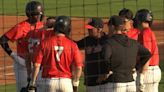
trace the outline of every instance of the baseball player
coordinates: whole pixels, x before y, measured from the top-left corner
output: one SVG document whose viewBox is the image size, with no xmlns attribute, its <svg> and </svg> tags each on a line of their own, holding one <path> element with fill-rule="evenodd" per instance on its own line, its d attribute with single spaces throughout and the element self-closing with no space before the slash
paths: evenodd
<svg viewBox="0 0 164 92">
<path fill-rule="evenodd" d="M 85 27 L 88 29 L 88 33 L 89 35 L 78 41 L 77 42 L 78 46 L 80 49 L 84 49 L 85 51 L 85 59 L 84 76 L 85 80 L 84 83 L 86 86 L 86 88 L 87 92 L 101 92 L 103 90 L 101 86 L 102 83 L 97 83 L 96 80 L 101 73 L 99 70 L 100 70 L 100 59 L 101 61 L 100 55 L 102 48 L 102 44 L 103 46 L 105 39 L 106 41 L 107 36 L 103 31 L 103 26 L 104 26 L 103 22 L 101 18 L 91 18 L 91 19 Z"/>
<path fill-rule="evenodd" d="M 140 32 L 139 30 L 133 27 L 133 13 L 130 9 L 122 8 L 124 9 L 120 10 L 119 15 L 120 17 L 124 18 L 124 25 L 126 30 L 127 30 L 125 34 L 130 38 L 136 40 L 138 40 L 138 36 Z M 134 73 L 133 74 L 134 80 L 136 80 L 137 74 L 135 67 L 133 71 Z M 137 63 L 137 58 L 136 61 Z"/>
<path fill-rule="evenodd" d="M 71 30 L 71 21 L 69 17 L 65 16 L 61 16 L 57 17 L 54 27 L 54 32 L 53 36 L 42 41 L 37 50 L 34 57 L 34 70 L 32 73 L 32 80 L 30 83 L 29 91 L 34 91 L 36 86 L 36 79 L 41 66 L 42 68 L 42 76 L 44 83 L 40 88 L 40 92 L 76 92 L 78 91 L 79 79 L 81 75 L 83 63 L 83 60 L 80 51 L 75 43 L 67 37 L 69 34 Z M 74 66 L 74 71 L 73 69 L 74 74 L 72 76 L 71 70 L 71 66 Z"/>
<path fill-rule="evenodd" d="M 149 59 L 151 56 L 150 52 L 136 41 L 136 40 L 131 39 L 125 34 L 124 34 L 126 30 L 124 24 L 125 19 L 124 19 L 119 16 L 113 15 L 115 16 L 111 16 L 108 24 L 110 31 L 113 33 L 112 36 L 107 39 L 102 49 L 102 55 L 101 55 L 103 60 L 101 61 L 106 63 L 106 65 L 101 67 L 101 69 L 106 69 L 106 74 L 98 78 L 99 80 L 99 82 L 105 82 L 105 91 L 103 92 L 136 92 L 136 86 L 133 76 L 132 70 L 137 66 L 143 67 Z M 140 59 L 142 62 L 136 65 L 136 59 L 137 55 L 141 55 L 140 58 Z"/>
<path fill-rule="evenodd" d="M 119 15 L 120 16 L 126 19 L 125 20 L 124 23 L 125 21 L 125 29 L 128 30 L 126 34 L 127 34 L 128 37 L 133 39 L 136 40 L 138 39 L 138 34 L 141 32 L 139 30 L 133 27 L 133 13 L 130 9 L 122 8 L 124 9 L 120 10 Z"/>
<path fill-rule="evenodd" d="M 136 26 L 135 24 L 136 28 L 137 28 L 141 31 L 138 38 L 138 41 L 144 46 L 151 52 L 152 56 L 147 64 L 148 68 L 149 69 L 145 71 L 145 72 L 138 75 L 140 79 L 143 79 L 141 80 L 137 80 L 141 83 L 139 84 L 144 84 L 144 86 L 139 88 L 138 91 L 147 92 L 158 92 L 158 86 L 161 79 L 161 71 L 159 67 L 159 55 L 158 48 L 155 36 L 151 28 L 152 23 L 153 21 L 153 17 L 152 12 L 147 9 L 141 9 L 137 11 L 135 18 Z"/>
<path fill-rule="evenodd" d="M 55 34 L 53 30 L 53 26 L 55 23 L 55 17 L 48 17 L 46 22 L 43 28 L 37 30 L 31 31 L 28 33 L 27 37 L 29 38 L 28 43 L 28 53 L 30 53 L 29 57 L 31 60 L 32 61 L 27 64 L 29 67 L 26 67 L 30 70 L 33 68 L 29 66 L 33 66 L 32 65 L 34 61 L 33 58 L 35 55 L 35 53 L 34 53 L 39 45 L 42 41 L 43 40 L 48 38 L 54 35 Z M 41 88 L 40 88 L 43 83 L 42 77 L 41 76 L 42 72 L 42 68 L 41 67 L 37 78 L 37 92 L 40 92 Z"/>
<path fill-rule="evenodd" d="M 31 1 L 27 3 L 26 8 L 26 12 L 27 20 L 21 22 L 12 28 L 7 32 L 0 38 L 1 45 L 2 47 L 5 51 L 14 61 L 14 69 L 16 80 L 16 82 L 17 92 L 20 92 L 21 88 L 27 86 L 27 78 L 28 76 L 28 79 L 30 74 L 27 75 L 27 71 L 25 61 L 29 61 L 28 60 L 27 56 L 28 58 L 29 53 L 27 53 L 28 51 L 28 40 L 27 34 L 31 31 L 38 29 L 41 29 L 39 28 L 43 27 L 43 23 L 41 21 L 43 18 L 43 13 L 44 15 L 43 8 L 43 7 L 41 3 L 37 1 Z M 16 41 L 17 43 L 17 53 L 12 51 L 8 44 L 8 41 L 12 41 L 12 42 Z"/>
</svg>

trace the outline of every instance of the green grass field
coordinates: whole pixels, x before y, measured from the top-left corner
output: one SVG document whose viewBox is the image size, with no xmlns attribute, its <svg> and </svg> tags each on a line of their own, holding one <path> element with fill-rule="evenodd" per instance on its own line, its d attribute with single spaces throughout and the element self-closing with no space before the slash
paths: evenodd
<svg viewBox="0 0 164 92">
<path fill-rule="evenodd" d="M 155 19 L 163 19 L 164 17 L 164 1 L 162 0 L 37 0 L 43 3 L 45 7 L 45 15 L 50 16 L 62 15 L 66 15 L 80 17 L 89 17 L 94 16 L 105 17 L 109 17 L 110 15 L 117 14 L 121 8 L 122 9 L 124 7 L 131 9 L 135 13 L 137 9 L 146 8 L 152 10 L 152 11 L 154 15 Z M 5 15 L 25 15 L 24 11 L 25 9 L 25 4 L 30 0 L 0 0 L 0 14 Z"/>
<path fill-rule="evenodd" d="M 15 86 L 16 88 L 15 84 L 10 84 L 8 85 L 0 86 L 0 92 L 16 92 L 16 90 Z M 160 65 L 162 72 L 162 78 L 160 82 L 159 88 L 159 92 L 164 92 L 164 61 L 163 63 L 161 60 Z M 83 84 L 84 80 L 83 82 L 84 79 L 82 77 L 80 81 L 79 92 L 85 92 L 85 86 Z"/>
<path fill-rule="evenodd" d="M 16 92 L 16 88 L 15 84 L 5 84 L 7 85 L 0 86 L 0 92 Z M 161 61 L 160 63 L 160 67 L 162 71 L 162 78 L 160 82 L 159 88 L 159 92 L 163 92 L 164 90 L 164 61 Z M 86 89 L 83 83 L 84 83 L 84 79 L 82 76 L 80 80 L 79 92 L 85 92 Z"/>
</svg>

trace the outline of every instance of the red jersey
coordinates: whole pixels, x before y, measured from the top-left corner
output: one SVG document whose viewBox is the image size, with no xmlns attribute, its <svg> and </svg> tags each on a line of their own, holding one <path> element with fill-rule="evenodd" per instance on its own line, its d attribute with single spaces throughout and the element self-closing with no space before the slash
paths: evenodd
<svg viewBox="0 0 164 92">
<path fill-rule="evenodd" d="M 132 39 L 137 40 L 138 38 L 138 36 L 140 32 L 138 29 L 132 28 L 131 30 L 127 32 L 127 36 Z"/>
<path fill-rule="evenodd" d="M 30 53 L 31 57 L 32 60 L 33 58 L 33 57 L 35 53 L 34 53 L 36 50 L 38 46 L 42 41 L 43 40 L 47 38 L 51 37 L 51 35 L 55 34 L 53 30 L 48 30 L 50 31 L 44 30 L 39 30 L 41 29 L 38 30 L 30 31 L 27 36 L 28 36 L 29 40 L 28 41 L 28 53 Z M 33 59 L 32 61 L 34 61 Z"/>
<path fill-rule="evenodd" d="M 42 41 L 43 40 L 47 38 L 51 37 L 52 34 L 54 34 L 53 30 L 48 30 L 50 31 L 44 30 L 39 30 L 41 29 L 37 30 L 34 30 L 29 32 L 28 35 L 29 40 L 28 41 L 28 49 L 30 53 L 33 53 L 35 49 L 36 50 L 37 47 Z"/>
<path fill-rule="evenodd" d="M 31 30 L 40 29 L 42 26 L 43 28 L 43 23 L 41 22 L 36 23 L 36 26 L 31 26 L 31 24 L 25 20 L 26 21 L 21 22 L 12 28 L 7 32 L 5 34 L 6 37 L 13 42 L 16 41 L 17 41 L 17 51 L 18 55 L 24 58 L 25 58 L 25 57 L 27 54 L 28 43 L 28 39 L 27 35 Z"/>
<path fill-rule="evenodd" d="M 150 28 L 147 28 L 142 31 L 141 32 L 139 38 L 139 42 L 142 44 L 151 52 L 152 56 L 150 59 L 149 65 L 152 66 L 159 65 L 159 55 L 158 48 L 155 36 L 153 32 Z"/>
<path fill-rule="evenodd" d="M 35 56 L 35 63 L 41 64 L 43 70 L 42 73 L 42 77 L 45 78 L 60 78 L 58 77 L 66 78 L 70 78 L 72 77 L 71 70 L 70 68 L 73 63 L 76 66 L 81 66 L 83 65 L 83 61 L 81 53 L 76 44 L 72 41 L 66 37 L 64 36 L 53 36 L 53 37 L 46 39 L 41 43 L 37 49 Z"/>
</svg>

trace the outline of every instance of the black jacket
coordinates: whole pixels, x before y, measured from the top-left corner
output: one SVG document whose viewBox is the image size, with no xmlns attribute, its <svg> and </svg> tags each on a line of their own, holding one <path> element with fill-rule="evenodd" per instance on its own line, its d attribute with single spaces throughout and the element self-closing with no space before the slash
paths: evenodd
<svg viewBox="0 0 164 92">
<path fill-rule="evenodd" d="M 109 70 L 113 71 L 113 74 L 108 78 L 107 82 L 130 82 L 134 80 L 132 74 L 133 74 L 132 71 L 135 67 L 136 65 L 136 60 L 139 55 L 140 62 L 142 62 L 142 66 L 144 66 L 151 56 L 150 52 L 146 48 L 141 45 L 136 41 L 129 38 L 125 35 L 120 34 L 116 34 L 111 37 L 107 39 L 103 47 L 102 54 L 103 61 L 101 61 L 106 63 L 106 66 L 104 66 L 100 67 L 103 68 L 105 67 L 106 71 L 107 74 Z"/>
<path fill-rule="evenodd" d="M 96 83 L 96 81 L 98 77 L 98 75 L 102 74 L 103 70 L 104 69 L 100 69 L 100 65 L 103 66 L 103 65 L 99 63 L 101 63 L 100 60 L 102 60 L 101 57 L 102 46 L 107 38 L 107 35 L 103 35 L 105 36 L 100 37 L 102 38 L 96 39 L 92 37 L 88 36 L 79 41 L 76 42 L 79 48 L 81 49 L 85 49 L 85 62 L 84 73 L 85 77 L 84 77 L 85 79 L 84 84 L 88 86 L 93 86 L 98 85 L 100 84 Z"/>
</svg>

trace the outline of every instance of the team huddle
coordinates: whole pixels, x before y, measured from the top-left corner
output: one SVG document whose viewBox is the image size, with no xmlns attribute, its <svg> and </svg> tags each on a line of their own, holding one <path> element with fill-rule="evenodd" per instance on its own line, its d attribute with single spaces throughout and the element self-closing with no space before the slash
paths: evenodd
<svg viewBox="0 0 164 92">
<path fill-rule="evenodd" d="M 87 25 L 85 27 L 88 31 L 88 36 L 85 37 L 78 41 L 73 40 L 70 38 L 71 28 L 71 18 L 67 16 L 63 16 L 47 17 L 46 22 L 41 21 L 45 18 L 43 5 L 37 1 L 29 1 L 26 6 L 26 13 L 27 19 L 21 22 L 12 28 L 0 37 L 0 43 L 5 52 L 13 59 L 14 63 L 14 69 L 16 80 L 16 86 L 17 92 L 79 92 L 78 88 L 82 72 L 84 72 L 84 84 L 86 87 L 86 92 L 158 92 L 158 88 L 161 77 L 161 71 L 159 67 L 159 57 L 158 48 L 154 33 L 151 28 L 153 21 L 153 17 L 152 12 L 147 9 L 141 9 L 137 11 L 134 18 L 131 10 L 124 8 L 117 14 L 110 17 L 107 25 L 109 30 L 107 33 L 103 31 L 104 23 L 102 19 L 97 17 L 91 18 Z M 16 42 L 17 48 L 17 52 L 12 51 L 8 43 L 9 41 Z M 85 60 L 82 55 L 81 50 L 85 50 Z"/>
</svg>

